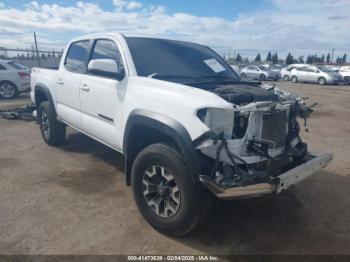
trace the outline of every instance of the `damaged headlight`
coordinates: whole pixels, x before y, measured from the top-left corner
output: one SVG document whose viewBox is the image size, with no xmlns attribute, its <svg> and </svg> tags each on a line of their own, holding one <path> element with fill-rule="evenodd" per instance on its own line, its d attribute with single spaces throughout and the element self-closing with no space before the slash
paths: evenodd
<svg viewBox="0 0 350 262">
<path fill-rule="evenodd" d="M 229 109 L 211 108 L 205 108 L 197 111 L 197 115 L 202 122 L 213 132 L 218 135 L 223 133 L 225 138 L 229 139 L 232 138 L 233 125 L 234 121 L 234 111 Z"/>
</svg>

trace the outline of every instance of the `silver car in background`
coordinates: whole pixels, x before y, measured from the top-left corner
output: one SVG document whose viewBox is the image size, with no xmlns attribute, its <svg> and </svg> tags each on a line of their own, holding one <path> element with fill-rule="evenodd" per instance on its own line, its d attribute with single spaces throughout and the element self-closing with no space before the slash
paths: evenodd
<svg viewBox="0 0 350 262">
<path fill-rule="evenodd" d="M 343 82 L 343 80 L 342 76 L 338 73 L 331 70 L 323 66 L 303 66 L 305 67 L 300 67 L 292 69 L 292 74 L 291 81 L 295 83 L 299 82 L 303 82 L 318 83 L 319 85 L 332 84 L 338 84 Z"/>
<path fill-rule="evenodd" d="M 276 81 L 280 79 L 280 75 L 279 70 L 273 70 L 273 69 L 266 66 L 261 66 L 251 65 L 242 69 L 240 74 L 241 78 L 243 81 L 250 80 L 260 80 L 258 81 L 272 80 Z"/>
<path fill-rule="evenodd" d="M 290 81 L 291 80 L 292 72 L 293 69 L 299 67 L 304 67 L 307 65 L 303 64 L 291 64 L 286 67 L 281 69 L 280 74 L 281 74 L 281 78 L 286 81 Z"/>
</svg>

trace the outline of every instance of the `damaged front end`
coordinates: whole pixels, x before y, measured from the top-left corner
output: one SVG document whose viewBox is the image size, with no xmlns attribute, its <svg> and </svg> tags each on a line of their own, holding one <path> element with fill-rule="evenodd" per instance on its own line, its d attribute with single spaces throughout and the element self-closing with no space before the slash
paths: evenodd
<svg viewBox="0 0 350 262">
<path fill-rule="evenodd" d="M 297 183 L 313 174 L 317 170 L 326 166 L 332 159 L 332 154 L 327 153 L 319 155 L 310 154 L 306 145 L 299 136 L 300 128 L 297 120 L 298 116 L 303 119 L 306 126 L 306 119 L 312 110 L 306 107 L 297 96 L 287 98 L 275 91 L 276 96 L 270 101 L 256 101 L 238 105 L 230 101 L 231 97 L 227 88 L 224 92 L 220 90 L 212 90 L 234 105 L 232 111 L 216 109 L 199 109 L 197 115 L 211 130 L 196 141 L 196 149 L 200 151 L 205 158 L 206 166 L 199 178 L 202 183 L 212 192 L 220 198 L 227 199 L 246 197 L 255 197 L 270 194 L 277 194 L 285 190 L 292 185 Z"/>
</svg>

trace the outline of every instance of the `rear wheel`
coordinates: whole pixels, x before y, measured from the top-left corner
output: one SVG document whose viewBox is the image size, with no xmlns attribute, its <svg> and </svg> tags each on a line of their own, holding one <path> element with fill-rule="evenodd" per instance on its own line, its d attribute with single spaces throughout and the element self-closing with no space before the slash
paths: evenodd
<svg viewBox="0 0 350 262">
<path fill-rule="evenodd" d="M 325 85 L 326 83 L 326 79 L 322 77 L 318 79 L 318 84 L 321 85 Z"/>
<path fill-rule="evenodd" d="M 283 78 L 283 80 L 288 81 L 289 81 L 289 76 L 288 75 L 284 75 Z"/>
<path fill-rule="evenodd" d="M 41 133 L 44 140 L 47 144 L 53 146 L 62 144 L 64 142 L 66 134 L 66 129 L 65 125 L 57 120 L 55 115 L 51 104 L 47 101 L 44 101 L 39 107 L 38 114 L 38 118 L 40 126 Z"/>
<path fill-rule="evenodd" d="M 241 75 L 241 79 L 242 81 L 246 81 L 247 79 L 247 77 L 245 73 L 242 73 Z"/>
<path fill-rule="evenodd" d="M 144 218 L 156 229 L 162 232 L 170 235 L 179 236 L 187 234 L 199 225 L 209 210 L 208 205 L 210 204 L 205 199 L 209 199 L 207 191 L 202 191 L 193 181 L 190 173 L 181 154 L 172 147 L 161 143 L 151 145 L 142 150 L 135 159 L 132 170 L 132 184 L 134 197 L 137 205 Z"/>
<path fill-rule="evenodd" d="M 4 81 L 0 83 L 0 95 L 2 98 L 9 99 L 13 98 L 17 96 L 18 92 L 16 85 L 8 81 Z"/>
<path fill-rule="evenodd" d="M 292 76 L 291 80 L 293 83 L 297 83 L 298 82 L 298 78 L 296 76 Z"/>
</svg>

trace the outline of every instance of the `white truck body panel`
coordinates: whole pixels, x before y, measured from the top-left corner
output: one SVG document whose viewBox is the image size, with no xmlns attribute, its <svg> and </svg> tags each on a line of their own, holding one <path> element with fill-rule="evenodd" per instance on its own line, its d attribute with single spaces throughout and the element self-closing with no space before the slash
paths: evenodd
<svg viewBox="0 0 350 262">
<path fill-rule="evenodd" d="M 31 87 L 32 85 L 31 99 L 35 102 L 35 91 L 38 86 L 47 88 L 57 115 L 57 119 L 122 153 L 125 149 L 126 133 L 128 121 L 135 110 L 141 110 L 156 114 L 180 125 L 182 136 L 186 136 L 186 145 L 181 145 L 189 151 L 189 161 L 200 152 L 204 156 L 228 166 L 236 168 L 237 174 L 253 178 L 262 174 L 255 170 L 255 165 L 264 164 L 270 165 L 270 158 L 277 160 L 283 153 L 289 162 L 307 155 L 307 146 L 299 138 L 299 127 L 295 116 L 306 118 L 308 114 L 301 98 L 273 87 L 244 86 L 239 80 L 225 82 L 222 78 L 216 81 L 220 84 L 217 93 L 206 91 L 210 89 L 191 87 L 199 83 L 203 84 L 209 81 L 180 83 L 152 78 L 157 72 L 147 76 L 139 76 L 126 40 L 123 35 L 110 33 L 83 36 L 72 40 L 65 49 L 58 71 L 34 68 L 32 72 Z M 99 40 L 111 40 L 117 47 L 120 57 L 125 75 L 120 78 L 97 75 L 92 72 L 73 72 L 67 69 L 65 65 L 67 54 L 72 43 L 86 40 L 90 41 L 88 50 L 92 50 Z M 235 181 L 224 176 L 219 169 L 213 171 L 212 177 L 195 174 L 213 193 L 219 195 L 225 191 L 225 198 L 248 194 L 234 189 L 240 182 L 236 175 Z M 309 164 L 293 170 L 294 178 L 307 167 L 312 171 L 304 173 L 304 179 L 317 169 L 327 164 L 333 158 L 329 153 L 326 159 L 317 160 L 313 165 Z M 234 73 L 227 64 L 227 69 L 215 59 L 209 59 L 199 60 L 217 73 L 222 69 Z M 253 100 L 249 102 L 231 102 L 231 96 L 242 91 L 241 101 L 255 95 L 259 98 L 259 91 L 264 100 Z M 269 180 L 268 185 L 268 193 L 276 192 L 277 181 Z M 300 181 L 289 176 L 284 176 L 285 180 L 291 185 Z M 85 58 L 84 68 L 88 68 L 87 61 L 94 55 L 90 52 Z M 227 192 L 222 187 L 226 182 L 232 184 Z M 265 180 L 273 179 L 269 176 L 269 170 L 264 173 Z M 240 170 L 239 165 L 245 165 L 246 170 Z M 261 189 L 258 183 L 258 189 L 254 186 L 254 193 Z M 240 128 L 233 133 L 234 126 Z M 267 193 L 264 187 L 262 193 Z M 269 90 L 268 95 L 263 91 Z M 290 135 L 289 130 L 295 132 Z M 238 119 L 238 123 L 233 123 Z"/>
<path fill-rule="evenodd" d="M 32 74 L 31 86 L 33 93 L 35 85 L 40 84 L 49 88 L 56 108 L 58 119 L 121 152 L 123 143 L 123 132 L 130 113 L 136 109 L 140 109 L 159 112 L 181 123 L 186 129 L 193 140 L 208 131 L 208 127 L 195 116 L 197 109 L 211 107 L 232 110 L 232 105 L 216 95 L 209 92 L 187 86 L 151 78 L 137 76 L 136 70 L 127 45 L 123 36 L 119 34 L 96 34 L 73 39 L 67 46 L 76 41 L 104 38 L 114 41 L 121 51 L 123 61 L 125 66 L 126 76 L 122 81 L 84 74 L 70 72 L 64 66 L 67 47 L 64 52 L 58 71 L 34 68 Z M 113 119 L 113 123 L 99 117 L 99 113 Z M 88 92 L 83 90 L 88 87 Z M 31 98 L 35 99 L 32 93 Z"/>
</svg>

